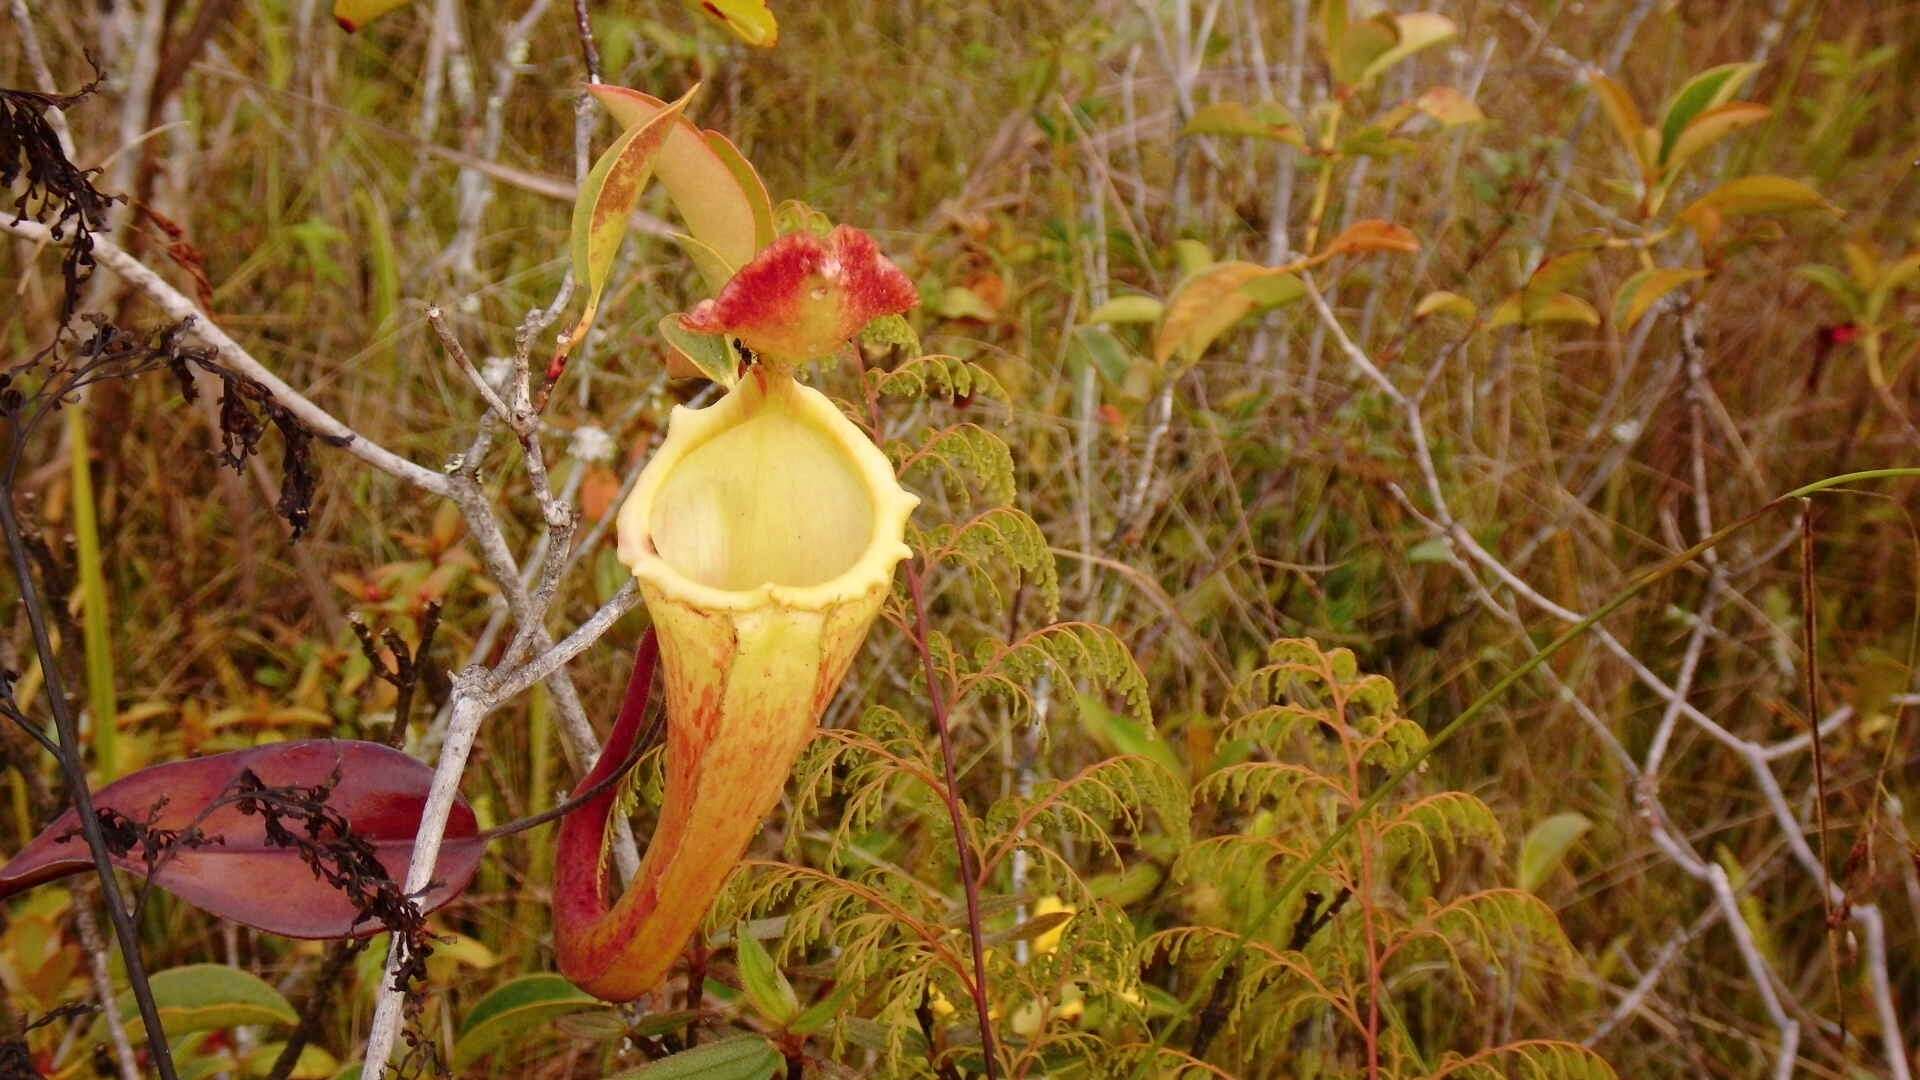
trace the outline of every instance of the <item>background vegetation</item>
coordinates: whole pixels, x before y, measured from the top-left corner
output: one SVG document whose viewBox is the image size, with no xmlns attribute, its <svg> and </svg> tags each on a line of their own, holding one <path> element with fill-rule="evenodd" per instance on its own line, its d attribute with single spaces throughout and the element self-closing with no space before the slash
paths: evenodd
<svg viewBox="0 0 1920 1080">
<path fill-rule="evenodd" d="M 979 391 L 896 381 L 881 420 L 920 490 L 940 662 L 983 892 L 998 1071 L 1012 1075 L 1605 1075 L 1588 1046 L 1623 1076 L 1910 1076 L 1920 1025 L 1920 887 L 1913 802 L 1920 540 L 1911 478 L 1793 500 L 1643 591 L 1476 714 L 1366 815 L 1353 807 L 1501 678 L 1652 567 L 1800 483 L 1918 460 L 1920 6 L 1858 2 L 1434 4 L 1458 35 L 1360 80 L 1304 0 L 1158 3 L 781 4 L 779 46 L 752 50 L 675 5 L 592 4 L 604 79 L 671 97 L 700 80 L 697 120 L 734 138 L 774 192 L 871 231 L 920 285 L 919 338 Z M 66 112 L 78 161 L 130 196 L 114 235 L 281 377 L 388 448 L 434 468 L 461 453 L 483 408 L 424 320 L 438 304 L 480 357 L 500 353 L 565 275 L 581 50 L 568 4 L 422 2 L 347 36 L 316 0 L 202 0 L 107 7 L 12 0 L 0 86 L 77 90 L 97 60 L 107 87 Z M 443 605 L 422 698 L 444 705 L 448 672 L 502 650 L 498 593 L 458 512 L 326 448 L 308 535 L 289 540 L 272 469 L 221 470 L 212 413 L 157 379 L 103 386 L 29 447 L 18 494 L 68 570 L 96 780 L 160 760 L 302 734 L 383 735 L 395 704 L 349 624 L 352 614 L 417 644 L 428 603 Z M 526 975 L 550 970 L 548 830 L 496 842 L 470 892 L 443 912 L 415 1036 L 458 1075 L 600 1077 L 751 1028 L 807 1075 L 956 1075 L 984 1068 L 968 992 L 961 876 L 940 784 L 921 662 L 910 636 L 883 624 L 712 926 L 707 995 L 597 1011 Z M 669 244 L 635 234 L 589 341 L 547 414 L 548 461 L 589 524 L 552 628 L 564 634 L 614 593 L 625 576 L 595 528 L 689 386 L 665 379 L 655 322 L 704 294 Z M 323 949 L 246 931 L 156 896 L 140 922 L 150 969 L 205 963 L 254 973 L 277 989 L 256 1011 L 203 1016 L 184 1057 L 237 1074 L 286 1037 L 288 1000 L 321 1021 L 299 1075 L 331 1076 L 364 1039 L 379 950 L 316 986 Z M 78 885 L 11 901 L 0 954 L 10 1024 L 95 995 L 90 891 Z M 544 688 L 491 716 L 463 788 L 488 824 L 550 807 L 574 778 Z M 1623 141 L 1602 71 L 1653 126 L 1696 74 L 1743 61 L 1724 138 L 1685 159 Z M 1167 331 L 1183 278 L 1233 259 L 1270 266 L 1334 251 L 1218 338 Z M 58 252 L 15 238 L 0 244 L 0 337 L 10 358 L 36 353 L 61 319 Z M 24 845 L 58 802 L 54 763 L 9 726 L 6 830 Z M 571 665 L 589 716 L 610 723 L 641 614 Z M 87 1017 L 41 1026 L 28 1042 L 49 1075 L 117 1069 Z M 517 552 L 537 544 L 541 514 L 503 452 L 483 475 Z M 17 615 L 0 641 L 26 710 L 44 685 Z M 161 316 L 105 273 L 90 303 L 135 324 Z M 1790 178 L 1708 205 L 1696 201 L 1739 177 Z M 431 761 L 439 732 L 423 704 L 408 747 Z M 851 364 L 816 381 L 860 402 Z"/>
</svg>

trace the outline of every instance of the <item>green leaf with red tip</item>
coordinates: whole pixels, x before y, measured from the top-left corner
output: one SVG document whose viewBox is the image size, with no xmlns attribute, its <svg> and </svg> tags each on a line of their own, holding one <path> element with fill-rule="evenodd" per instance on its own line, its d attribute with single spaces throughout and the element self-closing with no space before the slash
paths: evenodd
<svg viewBox="0 0 1920 1080">
<path fill-rule="evenodd" d="M 777 236 L 772 201 L 764 182 L 757 171 L 738 148 L 724 133 L 711 129 L 702 132 L 702 138 L 712 152 L 731 172 L 753 216 L 754 224 L 755 252 L 771 244 Z"/>
<path fill-rule="evenodd" d="M 1281 141 L 1297 146 L 1305 146 L 1304 134 L 1295 117 L 1283 106 L 1272 101 L 1250 106 L 1234 101 L 1222 101 L 1203 106 L 1196 110 L 1182 131 L 1183 136 L 1198 134 L 1253 137 Z"/>
<path fill-rule="evenodd" d="M 679 247 L 710 287 L 716 290 L 723 288 L 737 270 L 737 266 L 730 263 L 713 248 L 695 237 L 686 234 L 676 233 L 671 238 Z"/>
<path fill-rule="evenodd" d="M 1683 133 L 1696 119 L 1730 101 L 1740 88 L 1762 65 L 1755 63 L 1743 62 L 1718 66 L 1697 74 L 1680 87 L 1663 107 L 1660 122 L 1660 141 L 1655 162 L 1662 168 L 1667 168 Z"/>
<path fill-rule="evenodd" d="M 1516 885 L 1523 891 L 1537 892 L 1563 860 L 1573 846 L 1592 826 L 1591 820 L 1576 812 L 1565 812 L 1551 816 L 1529 830 L 1519 854 Z"/>
<path fill-rule="evenodd" d="M 1484 122 L 1487 116 L 1474 101 L 1463 92 L 1451 86 L 1437 86 L 1429 89 L 1414 100 L 1414 106 L 1445 128 Z"/>
<path fill-rule="evenodd" d="M 1807 209 L 1833 209 L 1832 205 L 1809 186 L 1799 181 L 1773 175 L 1755 175 L 1727 181 L 1696 200 L 1680 213 L 1679 218 L 1692 223 L 1713 214 L 1721 217 L 1788 212 Z"/>
<path fill-rule="evenodd" d="M 1439 315 L 1470 322 L 1476 318 L 1478 312 L 1475 304 L 1465 297 L 1451 291 L 1439 290 L 1427 294 L 1419 301 L 1414 310 L 1414 317 L 1416 321 Z"/>
<path fill-rule="evenodd" d="M 1547 305 L 1560 303 L 1556 298 L 1560 296 L 1583 275 L 1595 256 L 1593 249 L 1578 249 L 1549 257 L 1536 268 L 1517 295 L 1520 308 L 1518 321 L 1529 324 L 1539 321 L 1556 321 L 1536 318 Z"/>
<path fill-rule="evenodd" d="M 1521 294 L 1516 293 L 1499 304 L 1488 317 L 1484 327 L 1491 330 L 1517 324 L 1530 326 L 1554 323 L 1573 323 L 1588 326 L 1597 326 L 1600 321 L 1599 313 L 1586 301 L 1569 293 L 1559 293 L 1523 302 Z"/>
<path fill-rule="evenodd" d="M 731 389 L 738 380 L 739 359 L 725 335 L 696 332 L 685 328 L 678 312 L 663 317 L 658 326 L 659 333 L 670 349 L 668 374 L 675 378 L 704 377 L 726 389 Z"/>
<path fill-rule="evenodd" d="M 714 131 L 702 131 L 683 116 L 675 121 L 653 160 L 654 173 L 663 184 L 692 237 L 713 251 L 726 266 L 729 276 L 775 238 L 772 203 L 757 172 L 725 137 Z M 588 89 L 626 130 L 646 125 L 670 107 L 665 102 L 636 90 L 598 84 Z M 716 290 L 725 284 L 726 277 L 713 281 L 709 273 L 709 284 Z"/>
<path fill-rule="evenodd" d="M 762 0 L 688 0 L 689 6 L 731 32 L 742 41 L 752 46 L 769 48 L 778 43 L 778 24 L 768 5 Z"/>
<path fill-rule="evenodd" d="M 1632 97 L 1621 84 L 1603 75 L 1595 73 L 1591 79 L 1591 85 L 1611 125 L 1644 174 L 1651 174 L 1656 164 L 1648 158 L 1645 134 L 1647 127 Z"/>
<path fill-rule="evenodd" d="M 286 998 L 257 976 L 234 967 L 214 964 L 196 964 L 155 972 L 148 981 L 166 1037 L 172 1040 L 191 1033 L 245 1026 L 294 1025 L 300 1018 Z M 145 1039 L 145 1026 L 131 990 L 119 993 L 115 1004 L 131 1040 L 137 1043 Z M 106 1038 L 104 1018 L 95 1021 L 97 1038 Z"/>
<path fill-rule="evenodd" d="M 1632 327 L 1662 298 L 1676 288 L 1706 276 L 1706 270 L 1694 268 L 1657 268 L 1640 271 L 1625 281 L 1615 295 L 1612 313 L 1613 322 L 1621 331 Z"/>
<path fill-rule="evenodd" d="M 147 767 L 94 793 L 97 806 L 159 829 L 184 830 L 196 824 L 204 836 L 221 841 L 199 846 L 175 845 L 152 873 L 153 884 L 212 914 L 280 935 L 304 938 L 363 936 L 382 929 L 378 923 L 365 921 L 344 892 L 314 875 L 295 848 L 269 844 L 261 816 L 242 813 L 231 797 L 245 771 L 270 788 L 323 786 L 339 774 L 325 802 L 345 819 L 351 832 L 368 843 L 391 879 L 403 881 L 432 776 L 432 768 L 380 743 L 324 739 L 287 742 Z M 94 869 L 87 844 L 78 833 L 78 815 L 69 809 L 0 869 L 0 899 L 61 877 Z M 419 900 L 423 913 L 440 907 L 466 889 L 485 850 L 471 806 L 459 798 L 452 810 L 434 884 Z M 143 843 L 112 859 L 122 871 L 144 879 L 149 872 Z"/>
<path fill-rule="evenodd" d="M 1158 298 L 1137 294 L 1116 297 L 1097 307 L 1086 316 L 1086 322 L 1094 324 L 1156 323 L 1164 316 L 1165 306 Z"/>
<path fill-rule="evenodd" d="M 655 161 L 687 102 L 698 89 L 697 84 L 677 101 L 661 110 L 646 122 L 626 129 L 596 162 L 577 196 L 573 216 L 570 247 L 575 280 L 587 289 L 587 304 L 579 320 L 563 339 L 555 357 L 554 368 L 559 368 L 593 323 L 605 286 L 641 191 L 652 176 Z"/>
<path fill-rule="evenodd" d="M 1455 24 L 1445 16 L 1428 12 L 1419 12 L 1378 17 L 1391 20 L 1395 33 L 1395 40 L 1392 46 L 1365 65 L 1356 82 L 1360 85 L 1368 84 L 1393 66 L 1415 53 L 1453 38 L 1457 32 Z"/>
<path fill-rule="evenodd" d="M 1238 261 L 1213 264 L 1181 282 L 1168 302 L 1166 313 L 1154 340 L 1153 358 L 1160 365 L 1178 355 L 1189 363 L 1195 362 L 1220 335 L 1246 315 L 1288 303 L 1305 296 L 1305 285 L 1293 274 L 1251 263 Z"/>
<path fill-rule="evenodd" d="M 1346 20 L 1344 12 L 1347 0 L 1334 0 L 1326 5 L 1326 12 L 1341 12 L 1340 17 L 1327 19 L 1328 61 L 1336 82 L 1343 87 L 1359 87 L 1365 80 L 1365 73 L 1383 57 L 1387 56 L 1400 42 L 1400 32 L 1392 15 L 1383 14 L 1352 22 Z"/>
<path fill-rule="evenodd" d="M 1417 252 L 1420 247 L 1418 239 L 1408 228 L 1382 219 L 1365 219 L 1353 223 L 1326 244 L 1318 254 L 1323 257 L 1345 252 L 1362 253 L 1394 252 L 1401 253 Z"/>
<path fill-rule="evenodd" d="M 336 0 L 333 9 L 334 20 L 346 31 L 355 32 L 372 20 L 408 4 L 413 0 Z"/>
<path fill-rule="evenodd" d="M 1730 102 L 1702 113 L 1681 131 L 1667 154 L 1662 167 L 1670 175 L 1694 155 L 1735 131 L 1761 122 L 1771 116 L 1771 110 L 1765 105 L 1753 102 Z"/>
</svg>

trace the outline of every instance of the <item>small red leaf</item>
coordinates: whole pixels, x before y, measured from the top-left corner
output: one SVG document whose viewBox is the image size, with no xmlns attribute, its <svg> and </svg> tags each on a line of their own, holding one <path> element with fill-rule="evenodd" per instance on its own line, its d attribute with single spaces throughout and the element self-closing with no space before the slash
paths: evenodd
<svg viewBox="0 0 1920 1080">
<path fill-rule="evenodd" d="M 339 779 L 326 801 L 373 850 L 393 880 L 403 881 L 433 769 L 401 752 L 373 742 L 322 739 L 287 742 L 154 766 L 134 773 L 94 793 L 95 804 L 144 824 L 159 804 L 152 829 L 186 829 L 212 804 L 236 792 L 235 781 L 248 769 L 268 788 L 323 785 L 338 770 Z M 364 920 L 344 893 L 313 874 L 295 849 L 268 844 L 261 816 L 244 814 L 232 802 L 216 807 L 197 825 L 203 835 L 222 841 L 198 847 L 181 846 L 166 856 L 153 876 L 153 884 L 210 913 L 272 933 L 301 938 L 359 937 L 382 930 L 380 924 Z M 0 870 L 0 900 L 50 880 L 93 868 L 74 810 L 60 816 Z M 433 886 L 418 900 L 423 913 L 440 907 L 463 891 L 472 879 L 485 846 L 470 805 L 461 797 L 452 808 Z M 113 860 L 120 869 L 143 879 L 147 873 L 145 853 L 139 846 Z"/>
</svg>

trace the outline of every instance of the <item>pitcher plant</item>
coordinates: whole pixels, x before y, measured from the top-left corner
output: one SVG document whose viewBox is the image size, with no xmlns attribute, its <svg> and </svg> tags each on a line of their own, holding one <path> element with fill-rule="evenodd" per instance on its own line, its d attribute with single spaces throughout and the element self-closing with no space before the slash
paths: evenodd
<svg viewBox="0 0 1920 1080">
<path fill-rule="evenodd" d="M 918 498 L 902 489 L 887 458 L 826 396 L 792 378 L 795 364 L 836 353 L 871 320 L 915 306 L 915 287 L 865 233 L 841 225 L 825 237 L 803 231 L 778 239 L 741 268 L 715 298 L 670 321 L 684 334 L 713 335 L 746 351 L 752 364 L 720 400 L 702 409 L 674 408 L 665 439 L 617 516 L 618 555 L 636 578 L 657 636 L 666 700 L 666 784 L 661 816 L 635 879 L 618 901 L 609 901 L 600 851 L 615 797 L 607 793 L 566 820 L 558 844 L 554 907 L 558 963 L 566 978 L 604 1000 L 631 1000 L 657 986 L 686 946 L 724 881 L 759 830 L 886 599 L 897 563 L 910 555 L 903 532 Z M 636 736 L 653 659 L 643 649 L 632 694 L 589 787 Z"/>
</svg>

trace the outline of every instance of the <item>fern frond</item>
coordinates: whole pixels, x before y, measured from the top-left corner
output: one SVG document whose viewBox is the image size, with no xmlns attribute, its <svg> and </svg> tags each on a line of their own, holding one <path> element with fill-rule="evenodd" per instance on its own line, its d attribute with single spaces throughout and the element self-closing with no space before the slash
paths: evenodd
<svg viewBox="0 0 1920 1080">
<path fill-rule="evenodd" d="M 1221 732 L 1222 739 L 1247 739 L 1275 753 L 1300 738 L 1314 734 L 1325 724 L 1326 715 L 1323 711 L 1296 705 L 1284 704 L 1265 706 L 1228 721 Z"/>
<path fill-rule="evenodd" d="M 1449 959 L 1448 969 L 1464 976 L 1463 949 L 1473 950 L 1484 963 L 1502 971 L 1514 956 L 1516 943 L 1525 942 L 1546 950 L 1554 963 L 1571 964 L 1575 955 L 1552 909 L 1532 893 L 1514 889 L 1492 889 L 1466 895 L 1444 904 L 1428 903 L 1426 911 L 1400 934 L 1387 955 L 1411 950 L 1441 952 Z"/>
<path fill-rule="evenodd" d="M 596 865 L 603 881 L 612 873 L 615 837 L 619 834 L 613 826 L 615 822 L 630 820 L 644 802 L 658 807 L 664 799 L 664 775 L 665 749 L 662 743 L 646 750 L 635 764 L 616 783 L 613 809 L 609 814 L 601 836 Z"/>
<path fill-rule="evenodd" d="M 1350 649 L 1341 648 L 1325 651 L 1311 638 L 1278 639 L 1269 646 L 1267 664 L 1250 675 L 1246 686 L 1253 700 L 1277 702 L 1299 700 L 1317 704 L 1325 701 L 1329 692 L 1360 677 L 1357 663 Z"/>
<path fill-rule="evenodd" d="M 1357 753 L 1362 762 L 1388 769 L 1397 769 L 1426 749 L 1429 738 L 1418 724 L 1397 714 L 1378 715 L 1362 712 L 1356 715 L 1350 702 L 1346 720 L 1361 737 L 1357 746 Z"/>
<path fill-rule="evenodd" d="M 1045 847 L 1045 834 L 1058 831 L 1091 842 L 1121 868 L 1126 862 L 1112 838 L 1116 826 L 1137 838 L 1147 829 L 1150 813 L 1180 845 L 1186 842 L 1190 810 L 1183 784 L 1161 764 L 1145 756 L 1125 755 L 1094 762 L 1066 780 L 1040 782 L 1029 795 L 1012 794 L 997 801 L 986 816 L 983 829 L 987 852 L 981 861 L 981 874 L 986 874 L 1007 854 L 1019 847 Z"/>
<path fill-rule="evenodd" d="M 1396 859 L 1416 853 L 1422 856 L 1430 872 L 1437 876 L 1442 852 L 1450 858 L 1464 846 L 1475 845 L 1496 853 L 1504 847 L 1504 835 L 1491 809 L 1479 799 L 1466 793 L 1449 791 L 1435 794 L 1412 802 L 1391 815 L 1380 827 L 1378 834 L 1391 856 Z"/>
<path fill-rule="evenodd" d="M 1004 599 L 995 577 L 1009 568 L 1020 570 L 1039 592 L 1047 620 L 1057 616 L 1059 593 L 1057 570 L 1048 542 L 1036 522 L 1025 512 L 1010 506 L 997 506 L 959 523 L 944 523 L 924 532 L 909 528 L 909 542 L 930 565 L 950 561 L 961 563 L 972 579 L 990 594 L 995 607 L 1003 606 Z"/>
<path fill-rule="evenodd" d="M 947 926 L 925 906 L 938 898 L 926 896 L 922 885 L 883 865 L 846 877 L 789 862 L 747 861 L 733 874 L 706 922 L 711 928 L 774 914 L 784 914 L 787 922 L 776 956 L 783 958 L 802 955 L 814 947 L 832 951 L 836 977 L 896 1001 L 919 1001 L 936 966 L 960 979 L 968 978 L 964 933 Z M 909 1005 L 902 1021 L 912 1024 Z"/>
<path fill-rule="evenodd" d="M 918 355 L 921 347 L 919 336 L 906 319 L 898 314 L 888 314 L 872 320 L 859 332 L 860 343 L 877 349 L 898 348 L 907 355 Z"/>
<path fill-rule="evenodd" d="M 966 401 L 981 397 L 1007 402 L 1010 398 L 1001 383 L 989 372 L 975 362 L 941 354 L 933 354 L 913 358 L 888 371 L 869 370 L 867 377 L 874 392 L 885 397 L 918 398 L 936 396 Z"/>
<path fill-rule="evenodd" d="M 1223 1030 L 1236 1033 L 1255 1050 L 1277 1046 L 1300 1021 L 1320 1010 L 1331 1009 L 1357 1029 L 1362 1025 L 1352 999 L 1326 984 L 1303 953 L 1279 949 L 1258 939 L 1249 940 L 1232 969 L 1233 984 Z M 1164 952 L 1169 962 L 1198 966 L 1211 964 L 1230 949 L 1239 935 L 1221 928 L 1190 926 L 1163 931 L 1143 941 L 1143 959 Z"/>
<path fill-rule="evenodd" d="M 987 640 L 976 649 L 972 672 L 960 679 L 956 688 L 956 702 L 978 695 L 1002 698 L 1016 711 L 1016 721 L 1031 718 L 1035 706 L 1029 688 L 1043 675 L 1052 675 L 1061 686 L 1083 682 L 1119 695 L 1125 703 L 1125 712 L 1144 727 L 1153 726 L 1147 681 L 1122 640 L 1110 629 L 1089 622 L 1057 623 L 1032 632 L 1009 644 Z"/>
<path fill-rule="evenodd" d="M 1249 675 L 1242 688 L 1249 700 L 1272 703 L 1250 715 L 1258 724 L 1280 724 L 1280 734 L 1296 734 L 1310 715 L 1340 736 L 1350 755 L 1370 764 L 1394 769 L 1425 749 L 1428 738 L 1420 726 L 1401 715 L 1394 685 L 1384 676 L 1360 673 L 1351 651 L 1343 648 L 1323 652 L 1309 639 L 1285 639 L 1270 646 L 1269 663 Z"/>
<path fill-rule="evenodd" d="M 930 481 L 944 483 L 946 490 L 968 496 L 975 490 L 986 505 L 1010 505 L 1017 493 L 1014 466 L 1009 446 L 998 436 L 974 423 L 962 423 L 929 430 L 916 445 L 905 440 L 894 440 L 885 447 L 903 482 L 918 476 Z"/>
<path fill-rule="evenodd" d="M 1235 1080 L 1234 1074 L 1196 1058 L 1178 1048 L 1154 1043 L 1134 1042 L 1115 1046 L 1115 1071 L 1110 1075 L 1128 1075 L 1144 1071 L 1146 1075 L 1173 1080 L 1192 1080 L 1196 1078 L 1219 1078 L 1223 1080 Z"/>
<path fill-rule="evenodd" d="M 1449 1055 L 1427 1079 L 1434 1080 L 1451 1077 L 1460 1080 L 1617 1080 L 1617 1074 L 1598 1054 L 1581 1045 L 1555 1040 L 1527 1040 L 1483 1050 L 1470 1056 Z"/>
<path fill-rule="evenodd" d="M 892 710 L 875 706 L 863 720 L 861 729 L 826 728 L 817 731 L 794 768 L 792 827 L 787 831 L 786 850 L 789 857 L 798 855 L 802 841 L 810 835 L 804 826 L 810 818 L 832 815 L 835 820 L 822 861 L 827 867 L 843 867 L 849 857 L 861 858 L 852 848 L 856 837 L 878 827 L 891 815 L 945 821 L 941 799 L 944 787 L 923 738 L 904 730 L 904 721 Z M 826 804 L 838 794 L 839 802 L 829 809 Z"/>
<path fill-rule="evenodd" d="M 1266 804 L 1287 817 L 1305 817 L 1309 799 L 1317 793 L 1345 802 L 1349 796 L 1344 782 L 1309 767 L 1288 762 L 1254 761 L 1227 766 L 1210 773 L 1193 787 L 1195 799 L 1254 810 Z"/>
<path fill-rule="evenodd" d="M 1232 948 L 1241 936 L 1228 929 L 1209 926 L 1178 926 L 1152 934 L 1141 942 L 1142 958 L 1150 958 L 1162 952 L 1170 963 L 1210 963 Z M 1256 939 L 1247 941 L 1241 956 L 1243 962 L 1241 979 L 1259 982 L 1284 977 L 1298 978 L 1332 1003 L 1340 997 L 1323 984 L 1305 956 L 1297 951 L 1282 950 Z"/>
<path fill-rule="evenodd" d="M 1172 876 L 1176 882 L 1209 882 L 1237 886 L 1247 882 L 1265 879 L 1277 863 L 1304 860 L 1311 852 L 1311 845 L 1277 836 L 1255 836 L 1243 834 L 1230 834 L 1207 838 L 1182 849 L 1172 865 Z M 1330 880 L 1344 884 L 1338 868 L 1331 860 L 1321 868 Z"/>
</svg>

